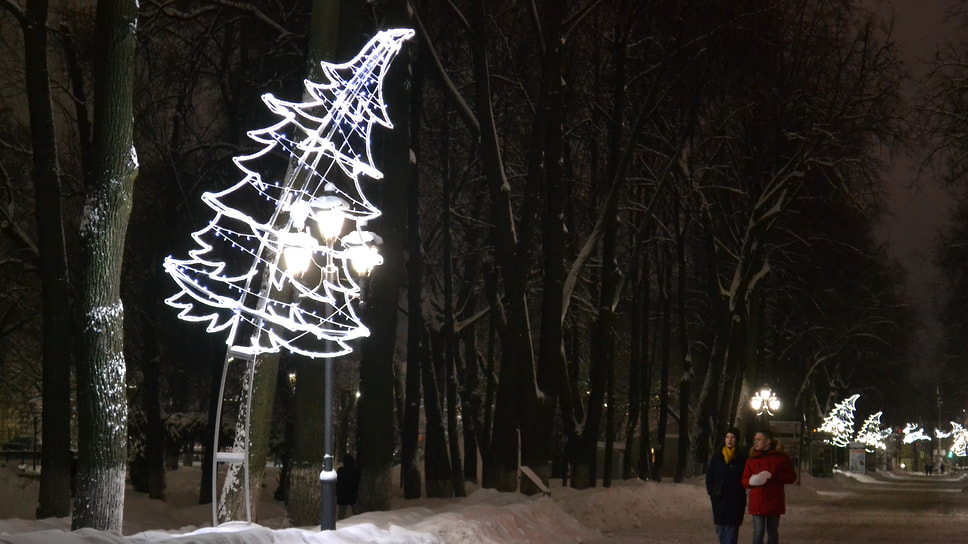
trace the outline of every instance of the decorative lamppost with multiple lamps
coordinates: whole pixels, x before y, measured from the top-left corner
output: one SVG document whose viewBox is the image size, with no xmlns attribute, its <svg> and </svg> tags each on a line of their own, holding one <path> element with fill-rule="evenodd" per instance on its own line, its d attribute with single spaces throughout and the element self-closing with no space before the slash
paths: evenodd
<svg viewBox="0 0 968 544">
<path fill-rule="evenodd" d="M 781 404 L 779 398 L 768 388 L 764 388 L 754 394 L 750 403 L 757 416 L 761 416 L 765 421 L 766 415 L 773 416 L 779 409 Z"/>
</svg>

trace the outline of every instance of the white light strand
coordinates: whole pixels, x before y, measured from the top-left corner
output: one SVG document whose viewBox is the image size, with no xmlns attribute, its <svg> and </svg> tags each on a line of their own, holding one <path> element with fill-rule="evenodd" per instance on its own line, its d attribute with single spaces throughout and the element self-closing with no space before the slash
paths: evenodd
<svg viewBox="0 0 968 544">
<path fill-rule="evenodd" d="M 874 449 L 886 450 L 886 445 L 885 440 L 891 435 L 891 428 L 883 429 L 879 428 L 881 424 L 880 420 L 882 412 L 878 411 L 867 418 L 855 437 L 855 441 L 864 445 L 868 451 L 874 451 Z"/>
<path fill-rule="evenodd" d="M 826 441 L 842 448 L 848 445 L 853 434 L 853 427 L 854 423 L 853 416 L 855 409 L 855 404 L 860 395 L 855 393 L 854 395 L 835 405 L 831 412 L 825 419 L 822 426 L 820 427 L 820 431 L 830 433 L 832 437 Z"/>
<path fill-rule="evenodd" d="M 964 457 L 968 456 L 968 431 L 961 425 L 956 422 L 951 422 L 952 428 L 953 429 L 951 434 L 954 438 L 950 451 L 958 457 Z"/>
<path fill-rule="evenodd" d="M 902 441 L 905 444 L 910 444 L 919 441 L 927 441 L 932 440 L 918 424 L 908 423 L 901 432 L 903 436 Z"/>
<path fill-rule="evenodd" d="M 374 164 L 369 143 L 374 123 L 392 129 L 383 98 L 383 79 L 390 62 L 414 33 L 411 29 L 394 29 L 378 33 L 353 60 L 341 64 L 321 63 L 326 82 L 304 81 L 307 102 L 289 102 L 265 93 L 263 103 L 281 119 L 269 127 L 248 132 L 249 138 L 262 145 L 256 152 L 232 159 L 242 173 L 242 179 L 224 191 L 203 193 L 202 201 L 215 212 L 209 224 L 191 235 L 198 247 L 188 251 L 188 259 L 165 258 L 164 268 L 181 290 L 165 301 L 178 310 L 180 319 L 207 323 L 207 332 L 230 331 L 226 342 L 233 342 L 240 323 L 250 324 L 255 331 L 248 344 L 235 347 L 254 354 L 284 350 L 310 357 L 334 357 L 353 351 L 347 342 L 369 334 L 351 303 L 361 295 L 350 261 L 362 242 L 372 260 L 367 267 L 383 262 L 373 246 L 379 239 L 364 230 L 367 222 L 380 216 L 380 210 L 367 199 L 361 185 L 361 175 L 378 181 L 384 176 Z M 331 211 L 336 201 L 352 242 L 348 245 L 338 238 L 320 243 L 312 228 L 324 225 L 322 206 Z M 280 167 L 272 159 L 282 153 L 297 164 L 284 181 L 262 178 Z M 286 270 L 283 254 L 288 251 L 290 261 L 298 258 L 307 270 Z"/>
</svg>

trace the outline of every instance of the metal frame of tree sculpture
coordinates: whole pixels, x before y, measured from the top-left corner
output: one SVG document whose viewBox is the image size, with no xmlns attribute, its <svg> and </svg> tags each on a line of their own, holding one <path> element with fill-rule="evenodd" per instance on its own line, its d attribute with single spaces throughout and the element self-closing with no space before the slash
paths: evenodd
<svg viewBox="0 0 968 544">
<path fill-rule="evenodd" d="M 164 268 L 181 290 L 166 300 L 183 320 L 207 323 L 207 333 L 227 331 L 227 350 L 216 418 L 219 429 L 227 368 L 233 359 L 247 360 L 247 372 L 242 384 L 247 398 L 241 407 L 233 450 L 219 453 L 218 431 L 214 439 L 213 496 L 213 525 L 219 521 L 215 489 L 218 462 L 230 463 L 222 490 L 237 485 L 240 466 L 244 472 L 246 518 L 251 521 L 248 460 L 249 426 L 255 359 L 259 354 L 286 351 L 326 362 L 326 430 L 323 482 L 336 477 L 332 467 L 331 406 L 332 358 L 352 352 L 351 341 L 369 334 L 353 306 L 362 291 L 354 275 L 364 275 L 383 261 L 375 249 L 380 239 L 364 227 L 381 213 L 366 197 L 360 182 L 364 176 L 379 181 L 384 175 L 374 164 L 369 144 L 374 123 L 392 129 L 383 98 L 383 79 L 389 64 L 414 32 L 410 29 L 391 29 L 376 34 L 351 61 L 341 64 L 321 63 L 324 82 L 305 81 L 305 102 L 290 102 L 265 93 L 262 98 L 269 110 L 281 118 L 274 126 L 248 132 L 249 137 L 262 146 L 257 152 L 232 159 L 244 175 L 238 183 L 220 192 L 205 192 L 201 198 L 216 213 L 207 226 L 191 235 L 199 247 L 188 252 L 189 259 L 165 258 Z M 262 174 L 286 171 L 283 181 Z"/>
</svg>

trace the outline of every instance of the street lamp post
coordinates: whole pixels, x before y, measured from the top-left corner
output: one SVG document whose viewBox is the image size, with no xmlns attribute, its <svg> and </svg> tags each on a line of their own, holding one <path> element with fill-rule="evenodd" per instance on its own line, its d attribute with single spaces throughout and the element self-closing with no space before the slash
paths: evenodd
<svg viewBox="0 0 968 544">
<path fill-rule="evenodd" d="M 757 416 L 761 417 L 765 422 L 767 415 L 772 416 L 780 409 L 780 401 L 776 395 L 768 388 L 764 388 L 754 394 L 750 403 Z"/>
</svg>

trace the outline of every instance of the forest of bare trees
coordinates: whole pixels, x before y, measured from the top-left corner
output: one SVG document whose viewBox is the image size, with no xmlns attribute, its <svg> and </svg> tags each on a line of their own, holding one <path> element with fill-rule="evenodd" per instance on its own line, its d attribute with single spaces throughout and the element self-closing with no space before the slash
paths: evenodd
<svg viewBox="0 0 968 544">
<path fill-rule="evenodd" d="M 965 44 L 953 47 L 930 81 L 909 82 L 885 17 L 851 1 L 486 0 L 141 1 L 134 24 L 133 2 L 63 3 L 0 1 L 0 274 L 6 287 L 0 295 L 0 433 L 25 418 L 43 414 L 43 467 L 39 515 L 68 515 L 71 451 L 77 452 L 80 471 L 75 526 L 120 527 L 118 505 L 106 504 L 105 474 L 127 478 L 155 498 L 164 499 L 164 471 L 197 444 L 210 449 L 225 340 L 179 319 L 163 301 L 176 290 L 160 264 L 166 255 L 184 254 L 211 214 L 198 197 L 238 181 L 233 157 L 252 150 L 245 132 L 274 122 L 259 97 L 266 92 L 296 100 L 319 60 L 346 61 L 380 28 L 408 27 L 417 30 L 384 83 L 393 130 L 378 133 L 372 148 L 385 178 L 374 186 L 384 215 L 370 228 L 382 236 L 384 263 L 369 281 L 361 312 L 372 334 L 337 364 L 337 457 L 353 452 L 362 467 L 361 510 L 389 509 L 390 486 L 402 486 L 407 498 L 463 495 L 467 480 L 504 491 L 536 492 L 518 466 L 580 489 L 629 478 L 682 480 L 699 473 L 726 426 L 756 424 L 746 404 L 753 390 L 769 385 L 785 402 L 777 417 L 816 427 L 833 403 L 857 391 L 884 410 L 886 423 L 907 409 L 919 324 L 902 270 L 873 235 L 884 206 L 883 157 L 914 143 L 935 142 L 926 165 L 949 172 L 953 189 L 963 186 Z M 259 448 L 284 466 L 277 498 L 295 497 L 288 515 L 298 526 L 314 515 L 306 474 L 319 473 L 320 372 L 311 361 L 281 353 L 260 379 L 267 390 Z M 948 373 L 963 381 L 965 209 L 937 255 L 956 288 L 946 307 Z M 921 102 L 902 101 L 902 84 L 936 88 Z M 98 407 L 123 413 L 121 431 L 98 422 Z M 90 214 L 93 202 L 116 215 Z M 213 500 L 204 482 L 200 502 Z M 96 218 L 112 228 L 90 228 Z"/>
</svg>

